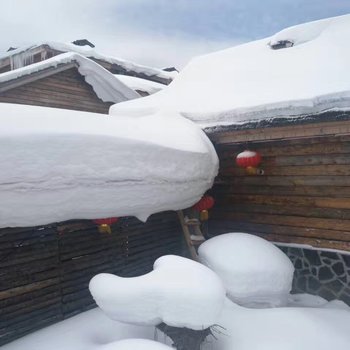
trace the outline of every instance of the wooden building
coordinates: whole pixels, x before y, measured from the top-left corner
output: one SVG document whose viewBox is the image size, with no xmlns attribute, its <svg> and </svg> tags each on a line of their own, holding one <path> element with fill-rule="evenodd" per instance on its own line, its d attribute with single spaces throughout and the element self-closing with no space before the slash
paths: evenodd
<svg viewBox="0 0 350 350">
<path fill-rule="evenodd" d="M 4 55 L 0 57 L 0 73 L 6 72 L 26 66 L 35 63 L 43 61 L 63 53 L 72 52 L 77 53 L 96 62 L 98 64 L 113 74 L 119 74 L 137 77 L 167 85 L 168 85 L 178 73 L 174 71 L 169 71 L 141 65 L 121 59 L 100 54 L 91 47 L 91 43 L 87 44 L 84 40 L 82 43 L 83 46 L 72 43 L 67 44 L 54 42 L 49 42 L 32 45 L 27 47 L 10 50 Z"/>
<path fill-rule="evenodd" d="M 33 105 L 85 111 L 107 114 L 109 109 L 110 105 L 120 102 L 140 97 L 141 96 L 121 82 L 105 69 L 93 61 L 75 53 L 65 53 L 40 62 L 0 74 L 0 102 Z"/>
<path fill-rule="evenodd" d="M 220 170 L 212 192 L 217 202 L 209 222 L 210 234 L 215 235 L 227 232 L 245 232 L 254 234 L 276 243 L 292 260 L 296 269 L 294 284 L 294 291 L 321 295 L 327 299 L 340 299 L 350 304 L 350 113 L 338 111 L 292 120 L 278 120 L 225 127 L 207 129 L 208 135 L 215 145 L 220 159 Z M 263 171 L 263 175 L 247 175 L 245 171 L 236 165 L 236 156 L 246 149 L 255 150 L 261 154 L 262 162 L 260 166 Z"/>
</svg>

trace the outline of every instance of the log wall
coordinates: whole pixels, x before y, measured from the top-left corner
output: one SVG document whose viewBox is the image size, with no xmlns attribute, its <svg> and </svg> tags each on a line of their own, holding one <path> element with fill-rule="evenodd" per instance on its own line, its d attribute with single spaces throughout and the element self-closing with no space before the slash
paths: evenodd
<svg viewBox="0 0 350 350">
<path fill-rule="evenodd" d="M 286 140 L 220 143 L 216 137 L 216 146 L 220 161 L 220 172 L 213 189 L 213 194 L 216 200 L 210 223 L 210 231 L 215 234 L 232 231 L 242 231 L 256 234 L 272 241 L 280 242 L 306 244 L 321 248 L 329 248 L 350 251 L 350 135 L 336 135 L 320 137 L 310 137 Z M 235 156 L 248 147 L 251 149 L 259 151 L 263 159 L 261 167 L 264 171 L 264 175 L 249 176 L 235 164 Z"/>
<path fill-rule="evenodd" d="M 93 89 L 85 80 L 83 76 L 78 72 L 77 68 L 72 68 L 23 85 L 4 92 L 0 93 L 0 102 L 41 106 L 92 112 L 107 114 L 110 106 L 114 103 L 104 102 L 98 98 Z"/>
<path fill-rule="evenodd" d="M 182 236 L 176 213 L 168 212 L 154 215 L 144 224 L 133 218 L 123 218 L 114 225 L 112 234 L 100 234 L 92 221 L 80 221 L 56 224 L 43 227 L 6 229 L 0 230 L 0 345 L 4 344 L 33 331 L 96 306 L 88 290 L 88 283 L 95 274 L 102 272 L 108 272 L 127 277 L 140 275 L 151 271 L 154 260 L 165 254 L 182 254 Z"/>
</svg>

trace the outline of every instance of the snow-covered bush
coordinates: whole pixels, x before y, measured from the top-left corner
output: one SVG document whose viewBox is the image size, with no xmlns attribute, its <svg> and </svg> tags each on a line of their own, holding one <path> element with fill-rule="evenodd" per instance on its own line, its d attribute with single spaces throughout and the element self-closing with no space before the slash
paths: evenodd
<svg viewBox="0 0 350 350">
<path fill-rule="evenodd" d="M 219 275 L 224 283 L 229 298 L 239 304 L 252 307 L 277 306 L 285 305 L 291 288 L 294 270 L 294 266 L 284 253 L 271 243 L 259 237 L 253 235 L 242 233 L 228 233 L 210 239 L 202 244 L 199 249 L 199 256 L 202 263 L 209 267 Z"/>
<path fill-rule="evenodd" d="M 99 307 L 112 319 L 129 323 L 145 325 L 157 325 L 163 322 L 170 326 L 199 330 L 210 327 L 217 322 L 223 307 L 225 298 L 225 289 L 219 277 L 206 266 L 191 260 L 177 256 L 168 255 L 155 260 L 153 271 L 145 275 L 133 278 L 124 278 L 104 273 L 96 275 L 90 282 L 90 291 Z"/>
</svg>

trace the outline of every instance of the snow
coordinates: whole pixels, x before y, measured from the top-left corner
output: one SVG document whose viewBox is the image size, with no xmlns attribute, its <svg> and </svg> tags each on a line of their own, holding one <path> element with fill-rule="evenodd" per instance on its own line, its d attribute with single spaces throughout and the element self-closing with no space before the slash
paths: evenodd
<svg viewBox="0 0 350 350">
<path fill-rule="evenodd" d="M 181 72 L 168 88 L 161 92 L 137 101 L 129 101 L 121 105 L 112 106 L 110 113 L 116 116 L 128 112 L 139 116 L 150 111 L 157 112 L 177 112 L 204 127 L 218 125 L 241 124 L 253 121 L 278 117 L 292 117 L 313 114 L 332 109 L 350 110 L 350 72 L 348 68 L 350 57 L 350 47 L 347 43 L 350 32 L 350 14 L 325 20 L 302 24 L 282 31 L 271 37 L 241 45 L 193 59 Z M 284 40 L 292 40 L 294 46 L 277 50 L 272 49 L 269 44 Z"/>
<path fill-rule="evenodd" d="M 296 350 L 314 350 L 347 349 L 350 342 L 350 313 L 349 308 L 340 309 L 332 302 L 316 307 L 312 296 L 304 297 L 305 307 L 276 308 L 268 309 L 250 309 L 238 306 L 229 300 L 225 301 L 223 310 L 216 323 L 225 328 L 222 335 L 215 333 L 218 341 L 212 339 L 212 344 L 203 346 L 203 350 Z M 83 313 L 25 336 L 1 347 L 2 350 L 108 350 L 144 350 L 143 348 L 138 349 L 135 345 L 146 346 L 151 345 L 146 340 L 140 341 L 127 338 L 134 338 L 153 339 L 155 332 L 153 327 L 130 325 L 111 320 L 98 308 Z M 160 343 L 152 347 L 144 348 L 148 350 L 167 350 L 166 346 Z M 308 306 L 306 299 L 312 300 Z M 164 341 L 161 336 L 159 342 Z"/>
<path fill-rule="evenodd" d="M 230 299 L 241 305 L 252 307 L 281 306 L 287 303 L 288 295 L 291 290 L 294 270 L 293 265 L 287 256 L 279 249 L 271 243 L 257 236 L 244 233 L 235 232 L 217 236 L 206 241 L 199 247 L 199 257 L 200 261 L 217 273 L 223 281 Z"/>
<path fill-rule="evenodd" d="M 0 168 L 0 227 L 15 226 L 32 226 L 72 219 L 90 219 L 108 217 L 135 216 L 145 221 L 150 214 L 168 210 L 177 210 L 190 207 L 200 199 L 205 191 L 211 187 L 218 170 L 218 159 L 213 146 L 202 130 L 192 122 L 176 115 L 153 115 L 135 119 L 127 116 L 115 118 L 93 113 L 2 103 L 0 107 Z"/>
<path fill-rule="evenodd" d="M 186 258 L 171 255 L 161 257 L 155 261 L 153 271 L 145 275 L 132 278 L 125 278 L 103 273 L 95 276 L 90 282 L 89 288 L 97 304 L 110 318 L 123 322 L 144 325 L 156 325 L 163 322 L 170 326 L 183 327 L 194 329 L 204 329 L 215 324 L 222 310 L 225 298 L 225 290 L 219 277 L 212 271 L 201 264 Z"/>
<path fill-rule="evenodd" d="M 225 350 L 297 350 L 311 350 L 348 349 L 350 342 L 350 312 L 344 309 L 324 308 L 285 308 L 251 309 L 241 307 L 227 300 L 223 313 L 218 323 L 225 328 L 226 337 L 221 338 Z"/>
<path fill-rule="evenodd" d="M 50 68 L 55 68 L 61 64 L 76 63 L 79 72 L 85 77 L 85 81 L 92 86 L 98 97 L 105 102 L 112 102 L 116 103 L 140 97 L 137 93 L 127 86 L 122 82 L 114 77 L 114 75 L 95 62 L 78 54 L 69 52 L 55 56 L 49 59 L 7 72 L 0 74 L 0 84 L 28 75 L 38 72 L 46 70 Z"/>
<path fill-rule="evenodd" d="M 23 61 L 30 59 L 31 55 L 30 51 L 40 47 L 41 46 L 47 46 L 55 50 L 63 52 L 74 52 L 86 57 L 101 60 L 109 63 L 118 65 L 131 72 L 141 73 L 151 77 L 154 76 L 168 80 L 174 79 L 178 72 L 169 72 L 159 69 L 138 64 L 118 58 L 99 53 L 89 46 L 80 46 L 70 43 L 63 43 L 47 41 L 10 51 L 1 56 L 0 55 L 0 60 L 9 57 L 12 64 L 16 63 L 18 65 L 14 65 L 14 68 L 21 68 L 25 62 Z"/>
<path fill-rule="evenodd" d="M 144 327 L 120 323 L 109 319 L 99 308 L 95 308 L 40 330 L 32 333 L 19 339 L 1 347 L 1 350 L 98 350 L 103 349 L 108 344 L 112 344 L 122 339 L 129 338 L 138 338 L 153 339 L 154 335 L 154 327 Z"/>
<path fill-rule="evenodd" d="M 256 152 L 247 150 L 244 151 L 238 154 L 236 158 L 238 159 L 243 158 L 249 158 L 254 157 L 256 156 Z"/>
<path fill-rule="evenodd" d="M 103 346 L 98 349 L 102 350 L 173 350 L 174 348 L 168 346 L 158 342 L 149 340 L 141 339 L 125 339 L 127 340 L 122 340 L 109 344 Z"/>
<path fill-rule="evenodd" d="M 120 80 L 123 83 L 130 88 L 136 91 L 142 91 L 147 93 L 150 95 L 155 93 L 165 88 L 168 85 L 166 85 L 148 80 L 136 77 L 119 74 L 114 74 L 114 76 Z"/>
</svg>

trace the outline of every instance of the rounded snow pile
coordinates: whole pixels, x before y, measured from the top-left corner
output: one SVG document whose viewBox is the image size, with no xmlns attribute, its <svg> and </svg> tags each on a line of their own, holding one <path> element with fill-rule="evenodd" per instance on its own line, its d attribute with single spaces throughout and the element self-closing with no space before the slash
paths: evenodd
<svg viewBox="0 0 350 350">
<path fill-rule="evenodd" d="M 143 339 L 127 339 L 118 341 L 99 347 L 100 350 L 169 350 L 174 349 L 170 347 L 161 343 L 155 341 Z"/>
<path fill-rule="evenodd" d="M 228 296 L 234 301 L 241 305 L 254 307 L 273 306 L 281 306 L 286 304 L 288 295 L 291 289 L 294 270 L 294 266 L 285 254 L 279 249 L 271 243 L 259 237 L 253 235 L 242 233 L 228 233 L 210 239 L 202 244 L 199 249 L 199 256 L 202 263 L 209 267 L 219 275 L 222 279 L 226 288 Z"/>
<path fill-rule="evenodd" d="M 163 322 L 170 326 L 191 328 L 195 330 L 207 328 L 216 323 L 224 304 L 225 296 L 225 289 L 219 277 L 206 266 L 188 259 L 177 256 L 168 255 L 155 260 L 153 271 L 145 275 L 132 278 L 124 278 L 104 273 L 96 275 L 90 282 L 89 289 L 98 306 L 112 319 L 123 322 L 145 325 L 156 325 Z"/>
</svg>

